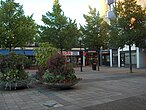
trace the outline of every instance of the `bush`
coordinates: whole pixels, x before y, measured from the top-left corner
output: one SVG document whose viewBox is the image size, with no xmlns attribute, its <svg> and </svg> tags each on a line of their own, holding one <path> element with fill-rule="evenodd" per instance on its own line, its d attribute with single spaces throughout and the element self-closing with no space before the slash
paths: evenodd
<svg viewBox="0 0 146 110">
<path fill-rule="evenodd" d="M 36 64 L 38 68 L 37 76 L 37 80 L 38 78 L 41 82 L 42 80 L 42 76 L 43 78 L 44 72 L 45 72 L 47 68 L 46 69 L 46 64 L 49 57 L 50 57 L 56 53 L 57 53 L 58 50 L 49 43 L 47 42 L 43 43 L 40 43 L 40 47 L 39 47 L 34 50 L 35 54 L 36 58 L 35 56 L 36 60 Z"/>
<path fill-rule="evenodd" d="M 45 82 L 54 83 L 64 83 L 71 82 L 78 79 L 74 73 L 75 73 L 74 68 L 73 70 L 73 65 L 71 64 L 66 64 L 66 60 L 64 56 L 57 53 L 57 54 L 54 55 L 48 59 L 47 64 L 47 71 L 45 71 L 44 78 L 43 76 Z"/>
<path fill-rule="evenodd" d="M 1 73 L 0 71 L 0 80 L 3 81 L 14 81 L 14 82 L 18 80 L 26 80 L 28 77 L 27 73 L 24 71 L 12 70 L 10 70 L 5 73 Z"/>
<path fill-rule="evenodd" d="M 23 70 L 24 70 L 24 64 L 25 66 L 28 62 L 29 61 L 27 57 L 23 55 L 16 54 L 12 52 L 10 54 L 6 55 L 0 55 L 0 70 L 3 74 L 4 73 L 12 69 L 13 70 L 20 70 L 18 71 Z"/>
<path fill-rule="evenodd" d="M 23 80 L 28 80 L 28 73 L 26 73 L 24 69 L 24 65 L 27 63 L 28 59 L 27 57 L 23 55 L 19 55 L 14 53 L 11 53 L 7 55 L 0 55 L 0 81 L 2 84 L 5 83 L 7 88 L 7 86 L 11 87 L 11 84 L 15 84 L 16 87 L 18 83 L 18 82 L 25 81 Z"/>
</svg>

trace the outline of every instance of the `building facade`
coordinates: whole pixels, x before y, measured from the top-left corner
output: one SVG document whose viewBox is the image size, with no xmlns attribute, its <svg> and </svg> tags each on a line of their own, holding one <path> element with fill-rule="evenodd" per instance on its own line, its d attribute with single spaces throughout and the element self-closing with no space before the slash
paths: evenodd
<svg viewBox="0 0 146 110">
<path fill-rule="evenodd" d="M 107 10 L 104 9 L 104 11 L 108 12 L 106 14 L 107 19 L 108 17 L 108 21 L 110 21 L 111 18 L 112 20 L 115 16 L 114 15 L 113 9 L 114 11 L 114 6 L 116 2 L 122 1 L 124 0 L 106 0 Z M 143 7 L 146 7 L 146 0 L 137 0 L 137 3 Z M 105 6 L 104 5 L 104 7 L 105 7 Z"/>
<path fill-rule="evenodd" d="M 121 49 L 120 48 L 118 49 L 110 49 L 110 65 L 111 67 L 115 66 L 120 67 L 125 67 L 129 65 L 129 48 L 126 44 L 125 47 Z M 142 48 L 139 48 L 134 45 L 132 47 L 132 66 L 137 68 L 141 68 L 146 67 L 146 49 Z M 113 10 L 114 12 L 114 8 L 115 2 L 121 1 L 123 0 L 106 0 L 107 5 L 108 9 L 107 10 L 107 14 L 105 15 L 108 20 L 109 25 L 110 24 L 110 20 L 115 18 L 114 14 Z M 137 3 L 143 7 L 146 7 L 146 0 L 137 0 Z"/>
</svg>

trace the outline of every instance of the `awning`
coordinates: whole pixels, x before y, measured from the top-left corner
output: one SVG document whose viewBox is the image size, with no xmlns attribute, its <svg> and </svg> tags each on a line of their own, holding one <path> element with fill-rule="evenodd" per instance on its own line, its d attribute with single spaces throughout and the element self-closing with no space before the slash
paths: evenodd
<svg viewBox="0 0 146 110">
<path fill-rule="evenodd" d="M 4 49 L 0 50 L 0 54 L 5 55 L 9 54 L 9 50 L 2 50 Z"/>
<path fill-rule="evenodd" d="M 34 51 L 32 50 L 25 50 L 24 52 L 26 56 L 34 56 Z"/>
<path fill-rule="evenodd" d="M 16 52 L 14 53 L 24 55 L 24 51 L 22 50 L 13 50 L 13 52 Z"/>
</svg>

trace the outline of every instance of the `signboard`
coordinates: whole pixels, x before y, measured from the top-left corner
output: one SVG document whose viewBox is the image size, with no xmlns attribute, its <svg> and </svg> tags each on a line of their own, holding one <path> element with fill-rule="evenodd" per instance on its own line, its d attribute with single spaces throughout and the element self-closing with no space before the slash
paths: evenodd
<svg viewBox="0 0 146 110">
<path fill-rule="evenodd" d="M 66 56 L 72 55 L 72 52 L 70 51 L 63 51 L 62 54 Z"/>
<path fill-rule="evenodd" d="M 90 50 L 92 51 L 87 51 L 90 53 L 96 53 L 96 51 Z"/>
<path fill-rule="evenodd" d="M 77 51 L 64 51 L 61 53 L 65 56 L 78 56 L 79 54 L 79 52 Z"/>
</svg>

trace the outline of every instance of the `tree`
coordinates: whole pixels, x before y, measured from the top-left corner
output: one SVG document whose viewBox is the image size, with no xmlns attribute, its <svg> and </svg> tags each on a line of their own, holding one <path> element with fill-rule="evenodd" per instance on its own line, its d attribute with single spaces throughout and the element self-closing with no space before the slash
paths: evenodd
<svg viewBox="0 0 146 110">
<path fill-rule="evenodd" d="M 38 79 L 42 80 L 42 77 L 44 73 L 46 70 L 47 66 L 47 62 L 48 58 L 49 58 L 55 54 L 56 54 L 58 50 L 52 46 L 52 45 L 47 42 L 43 43 L 40 43 L 40 46 L 34 50 L 35 54 L 36 58 L 35 56 L 36 60 L 36 63 L 38 68 L 37 77 Z"/>
<path fill-rule="evenodd" d="M 129 47 L 130 66 L 130 71 L 132 74 L 132 66 L 131 51 L 131 47 L 134 43 L 137 47 L 141 47 L 144 46 L 144 42 L 146 38 L 146 32 L 145 34 L 146 25 L 145 27 L 146 21 L 146 10 L 144 9 L 139 5 L 138 5 L 136 0 L 123 0 L 125 1 L 116 3 L 115 10 L 115 14 L 116 18 L 114 23 L 112 24 L 111 25 L 112 29 L 111 33 L 114 32 L 118 33 L 117 34 L 116 36 L 111 36 L 110 39 L 113 39 L 118 45 L 115 46 L 123 48 L 126 45 L 130 46 Z M 112 46 L 113 45 L 116 44 L 111 42 Z M 115 31 L 115 26 L 118 31 Z"/>
<path fill-rule="evenodd" d="M 12 50 L 10 49 L 17 47 L 17 46 L 21 47 L 25 46 L 29 43 L 32 42 L 36 34 L 37 30 L 36 24 L 35 23 L 31 16 L 25 16 L 24 14 L 23 7 L 17 3 L 16 3 L 12 0 L 8 0 L 4 1 L 1 1 L 0 8 L 0 44 L 1 48 L 9 48 L 10 52 Z"/>
<path fill-rule="evenodd" d="M 125 48 L 123 46 L 126 44 L 119 38 L 121 38 L 119 34 L 119 30 L 120 32 L 117 22 L 118 21 L 114 19 L 110 21 L 109 34 L 109 38 L 108 39 L 109 45 L 108 43 L 109 48 L 115 49 L 120 48 L 118 47 Z"/>
<path fill-rule="evenodd" d="M 79 32 L 77 28 L 77 25 L 75 19 L 74 21 L 69 18 L 67 18 L 64 14 L 64 12 L 63 12 L 59 3 L 58 0 L 55 0 L 54 3 L 52 10 L 52 12 L 50 12 L 48 11 L 45 16 L 44 14 L 42 17 L 42 21 L 44 22 L 45 26 L 41 26 L 41 36 L 40 40 L 43 42 L 48 42 L 54 45 L 55 47 L 60 49 L 62 54 L 62 50 L 65 49 L 67 50 L 72 48 L 75 43 L 76 43 Z"/>
<path fill-rule="evenodd" d="M 92 49 L 94 50 L 98 50 L 98 60 L 99 58 L 99 51 L 101 47 L 105 48 L 106 46 L 107 37 L 108 29 L 108 25 L 103 19 L 102 17 L 101 19 L 99 12 L 97 12 L 95 8 L 93 9 L 92 10 L 91 6 L 89 6 L 89 10 L 90 10 L 88 13 L 88 15 L 83 14 L 85 15 L 83 15 L 86 21 L 86 25 L 80 27 L 80 29 L 84 37 L 83 41 L 84 40 L 85 49 L 86 48 Z M 99 59 L 98 61 L 98 71 L 99 69 Z"/>
</svg>

